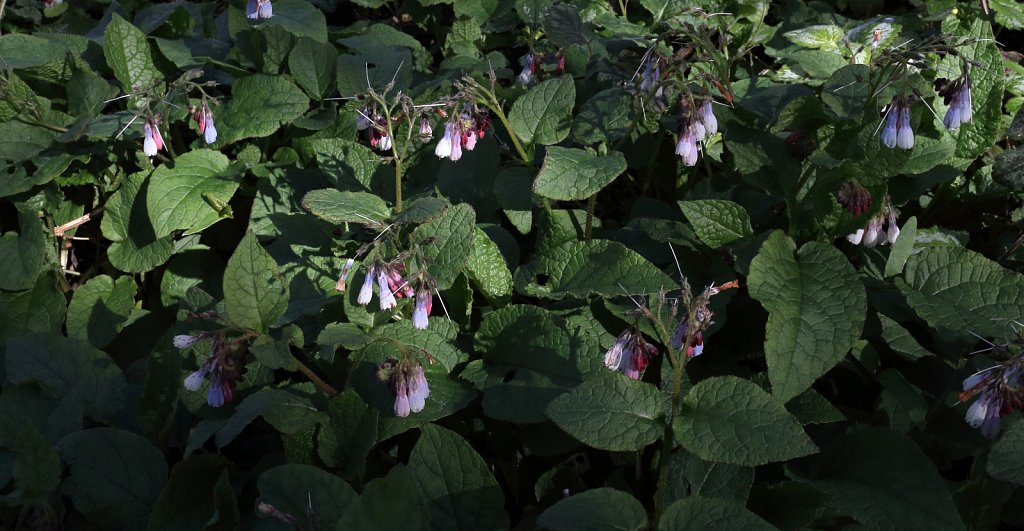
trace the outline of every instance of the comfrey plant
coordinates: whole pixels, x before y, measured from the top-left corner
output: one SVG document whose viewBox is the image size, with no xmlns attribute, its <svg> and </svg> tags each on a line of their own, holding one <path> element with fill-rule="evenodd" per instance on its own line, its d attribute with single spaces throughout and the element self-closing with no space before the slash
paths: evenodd
<svg viewBox="0 0 1024 531">
<path fill-rule="evenodd" d="M 399 417 L 407 417 L 412 413 L 416 413 L 423 410 L 430 392 L 423 365 L 414 355 L 405 355 L 401 359 L 389 357 L 379 364 L 376 372 L 378 381 L 389 384 L 395 397 L 394 406 L 394 414 Z"/>
<path fill-rule="evenodd" d="M 965 403 L 973 398 L 977 398 L 966 412 L 965 420 L 972 428 L 980 428 L 982 435 L 991 439 L 997 438 L 1000 431 L 1001 419 L 1016 410 L 1024 409 L 1024 337 L 1018 327 L 1016 337 L 1012 342 L 1002 345 L 991 344 L 990 350 L 996 358 L 1002 358 L 999 363 L 975 373 L 963 380 L 963 391 L 959 396 L 959 401 Z"/>
<path fill-rule="evenodd" d="M 184 380 L 183 384 L 185 389 L 192 392 L 197 392 L 208 382 L 206 401 L 212 407 L 220 407 L 233 400 L 234 390 L 245 370 L 248 342 L 256 335 L 250 331 L 239 336 L 232 337 L 237 330 L 226 328 L 215 332 L 201 332 L 191 335 L 178 335 L 173 338 L 174 345 L 183 350 L 209 338 L 211 345 L 210 352 L 197 370 L 189 374 Z"/>
<path fill-rule="evenodd" d="M 883 245 L 895 243 L 900 233 L 896 210 L 893 206 L 890 197 L 886 196 L 884 203 L 876 214 L 869 218 L 864 228 L 858 229 L 853 233 L 846 236 L 847 240 L 855 245 L 862 245 L 869 248 L 879 244 Z M 849 201 L 852 207 L 851 214 L 855 210 L 863 213 L 867 209 L 859 207 L 864 203 L 863 202 Z"/>
</svg>

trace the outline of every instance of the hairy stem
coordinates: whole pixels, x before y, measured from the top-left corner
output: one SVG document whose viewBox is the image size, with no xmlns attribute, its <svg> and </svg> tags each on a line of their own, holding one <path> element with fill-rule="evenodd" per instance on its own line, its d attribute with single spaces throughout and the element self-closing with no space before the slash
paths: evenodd
<svg viewBox="0 0 1024 531">
<path fill-rule="evenodd" d="M 304 375 L 321 391 L 330 397 L 336 396 L 339 392 L 318 376 L 306 365 L 300 361 L 297 357 L 293 356 L 295 362 L 299 371 Z"/>
</svg>

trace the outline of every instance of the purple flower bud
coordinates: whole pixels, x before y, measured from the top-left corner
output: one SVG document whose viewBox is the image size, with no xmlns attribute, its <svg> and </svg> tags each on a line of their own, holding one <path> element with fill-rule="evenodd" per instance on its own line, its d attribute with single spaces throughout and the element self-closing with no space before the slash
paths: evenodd
<svg viewBox="0 0 1024 531">
<path fill-rule="evenodd" d="M 866 247 L 874 247 L 878 242 L 879 235 L 882 231 L 882 223 L 877 217 L 873 217 L 868 222 L 864 230 L 863 245 Z"/>
<path fill-rule="evenodd" d="M 412 372 L 411 376 L 408 380 L 408 385 L 409 403 L 411 412 L 419 412 L 423 410 L 425 406 L 425 401 L 429 394 L 429 389 L 423 366 L 418 364 Z"/>
<path fill-rule="evenodd" d="M 246 14 L 249 19 L 254 20 L 267 19 L 272 17 L 272 6 L 270 0 L 249 0 L 246 9 Z"/>
<path fill-rule="evenodd" d="M 691 167 L 696 165 L 698 155 L 698 151 L 696 133 L 696 129 L 692 124 L 684 125 L 677 143 L 675 153 L 680 156 L 684 165 Z"/>
<path fill-rule="evenodd" d="M 522 85 L 528 85 L 532 80 L 535 69 L 535 61 L 533 53 L 529 53 L 523 57 L 524 67 L 518 77 L 518 82 Z"/>
<path fill-rule="evenodd" d="M 604 363 L 607 368 L 613 370 L 619 370 L 622 365 L 624 349 L 632 337 L 632 332 L 628 329 L 620 334 L 611 348 L 606 353 L 604 359 Z"/>
<path fill-rule="evenodd" d="M 422 142 L 428 142 L 432 137 L 432 128 L 429 121 L 426 117 L 422 117 L 419 132 L 419 137 Z"/>
<path fill-rule="evenodd" d="M 211 375 L 209 388 L 207 394 L 207 401 L 210 406 L 215 407 L 219 407 L 223 405 L 225 401 L 225 397 L 223 391 L 222 380 L 218 371 L 213 371 Z"/>
<path fill-rule="evenodd" d="M 351 272 L 353 268 L 354 264 L 354 260 L 350 258 L 346 260 L 341 273 L 339 279 L 336 284 L 335 288 L 337 292 L 344 293 L 346 290 L 346 284 L 347 278 Z"/>
</svg>

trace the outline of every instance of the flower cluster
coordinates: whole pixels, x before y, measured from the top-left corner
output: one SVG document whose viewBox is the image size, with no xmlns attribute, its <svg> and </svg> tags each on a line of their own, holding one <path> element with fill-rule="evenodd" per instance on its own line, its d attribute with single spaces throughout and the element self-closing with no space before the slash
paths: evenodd
<svg viewBox="0 0 1024 531">
<path fill-rule="evenodd" d="M 856 181 L 846 181 L 840 187 L 837 194 L 839 203 L 845 208 L 854 216 L 860 216 L 869 210 L 872 203 L 872 198 L 870 192 Z"/>
<path fill-rule="evenodd" d="M 683 97 L 680 101 L 680 105 L 683 110 L 681 117 L 679 137 L 676 146 L 675 153 L 680 156 L 685 166 L 695 166 L 700 148 L 698 144 L 713 136 L 718 130 L 718 122 L 713 113 L 711 100 L 704 100 L 695 110 L 691 105 L 689 98 Z"/>
<path fill-rule="evenodd" d="M 248 0 L 246 8 L 246 14 L 249 19 L 253 20 L 270 19 L 273 15 L 271 0 Z"/>
<path fill-rule="evenodd" d="M 873 216 L 869 220 L 863 229 L 859 229 L 845 238 L 856 246 L 862 244 L 866 247 L 873 247 L 878 244 L 894 243 L 901 232 L 897 222 L 897 213 L 887 195 L 883 207 Z"/>
<path fill-rule="evenodd" d="M 642 372 L 648 365 L 652 357 L 658 355 L 658 349 L 652 344 L 646 341 L 643 336 L 636 327 L 624 330 L 618 337 L 613 345 L 606 353 L 604 359 L 604 364 L 610 370 L 623 372 L 629 378 L 639 380 Z"/>
<path fill-rule="evenodd" d="M 226 342 L 220 334 L 212 334 L 213 342 L 211 352 L 200 368 L 187 376 L 184 381 L 184 386 L 187 390 L 195 392 L 201 388 L 205 380 L 209 379 L 209 386 L 207 392 L 207 403 L 213 407 L 219 407 L 232 400 L 234 388 L 242 376 L 243 364 L 240 364 L 233 342 Z M 177 348 L 188 348 L 206 337 L 205 332 L 195 335 L 179 335 L 174 337 L 173 342 Z"/>
<path fill-rule="evenodd" d="M 389 356 L 377 366 L 377 381 L 389 383 L 395 397 L 394 408 L 395 416 L 406 417 L 410 414 L 422 411 L 425 406 L 425 401 L 429 394 L 429 389 L 423 365 L 417 359 L 410 357 L 405 357 L 401 360 Z"/>
<path fill-rule="evenodd" d="M 914 144 L 914 135 L 910 121 L 910 101 L 902 95 L 894 96 L 892 101 L 885 111 L 884 120 L 884 127 L 881 133 L 881 142 L 888 148 L 898 147 L 904 149 L 912 149 Z"/>
<path fill-rule="evenodd" d="M 390 263 L 375 263 L 368 266 L 364 281 L 357 298 L 357 304 L 366 305 L 372 300 L 374 283 L 377 285 L 381 311 L 391 310 L 398 305 L 397 299 L 415 299 L 411 322 L 416 329 L 427 329 L 429 322 L 428 318 L 432 308 L 432 293 L 433 279 L 424 271 L 417 273 L 411 281 L 402 276 L 406 266 L 400 260 Z M 337 291 L 344 292 L 346 280 L 353 267 L 353 261 L 349 258 L 336 285 Z M 419 283 L 418 289 L 413 289 L 413 282 Z"/>
<path fill-rule="evenodd" d="M 147 118 L 144 123 L 144 137 L 143 150 L 145 155 L 152 157 L 156 155 L 158 151 L 164 148 L 164 143 L 158 127 L 159 122 L 158 118 Z"/>
<path fill-rule="evenodd" d="M 524 66 L 518 77 L 518 82 L 522 85 L 529 85 L 539 68 L 539 61 L 537 57 L 534 53 L 527 53 L 522 59 Z"/>
<path fill-rule="evenodd" d="M 478 140 L 483 138 L 491 123 L 490 117 L 484 112 L 479 111 L 467 104 L 459 115 L 446 123 L 444 135 L 435 148 L 435 155 L 441 158 L 448 158 L 454 162 L 461 158 L 463 149 L 470 151 L 474 149 Z"/>
<path fill-rule="evenodd" d="M 206 143 L 209 144 L 216 142 L 218 133 L 214 124 L 213 115 L 205 100 L 197 107 L 190 107 L 190 113 L 193 119 L 196 123 L 199 129 L 200 134 L 202 134 Z"/>
<path fill-rule="evenodd" d="M 707 328 L 711 323 L 712 312 L 705 306 L 697 309 L 697 325 L 696 330 L 690 342 L 686 347 L 686 352 L 687 358 L 693 358 L 701 355 L 703 351 L 703 330 Z M 674 331 L 671 341 L 671 345 L 674 349 L 678 350 L 682 349 L 683 345 L 686 340 L 689 329 L 689 320 L 688 316 L 684 316 Z"/>
<path fill-rule="evenodd" d="M 392 140 L 388 134 L 385 119 L 375 108 L 364 107 L 359 113 L 357 120 L 357 128 L 360 130 L 368 130 L 369 141 L 372 146 L 383 151 L 391 150 L 392 146 Z"/>
<path fill-rule="evenodd" d="M 963 381 L 963 391 L 960 395 L 960 401 L 965 402 L 977 395 L 977 400 L 968 408 L 965 419 L 972 428 L 980 427 L 982 435 L 988 438 L 996 438 L 1000 429 L 1000 418 L 1010 413 L 1015 409 L 1024 409 L 1024 380 L 1021 369 L 1024 359 L 1018 354 L 1001 364 L 976 372 Z"/>
<path fill-rule="evenodd" d="M 973 116 L 971 93 L 971 81 L 966 71 L 961 77 L 951 82 L 943 83 L 939 89 L 939 93 L 943 98 L 945 104 L 949 106 L 943 120 L 944 126 L 950 130 L 956 130 L 961 124 L 970 122 Z"/>
</svg>

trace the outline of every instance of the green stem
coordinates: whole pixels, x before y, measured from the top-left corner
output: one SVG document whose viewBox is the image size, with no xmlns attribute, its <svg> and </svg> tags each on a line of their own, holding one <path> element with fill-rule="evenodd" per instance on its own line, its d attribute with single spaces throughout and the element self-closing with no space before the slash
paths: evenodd
<svg viewBox="0 0 1024 531">
<path fill-rule="evenodd" d="M 687 308 L 688 331 L 682 347 L 678 353 L 671 347 L 671 337 L 661 320 L 656 321 L 658 331 L 667 350 L 666 354 L 672 364 L 673 374 L 671 407 L 666 417 L 659 463 L 659 475 L 655 500 L 655 510 L 652 524 L 656 525 L 664 512 L 671 453 L 675 446 L 673 425 L 674 419 L 680 415 L 681 409 L 683 371 L 687 360 L 686 355 L 687 348 L 693 341 L 697 324 L 691 312 Z"/>
<path fill-rule="evenodd" d="M 396 138 L 392 126 L 391 113 L 389 108 L 385 105 L 383 105 L 387 127 L 386 132 L 391 142 L 391 151 L 395 161 L 395 210 L 398 214 L 402 211 L 402 185 L 401 181 L 402 173 L 402 159 L 398 152 Z"/>
<path fill-rule="evenodd" d="M 585 227 L 585 240 L 589 241 L 592 236 L 592 229 L 594 213 L 596 206 L 596 193 L 588 199 L 586 214 L 587 212 Z"/>
<path fill-rule="evenodd" d="M 532 167 L 532 158 L 528 156 L 517 136 L 510 125 L 506 116 L 493 94 L 489 94 L 490 98 L 488 105 L 497 116 L 507 131 L 517 153 L 523 162 Z"/>
<path fill-rule="evenodd" d="M 320 390 L 330 397 L 336 396 L 339 392 L 318 376 L 307 366 L 294 356 L 292 356 L 299 371 L 304 375 Z"/>
</svg>

